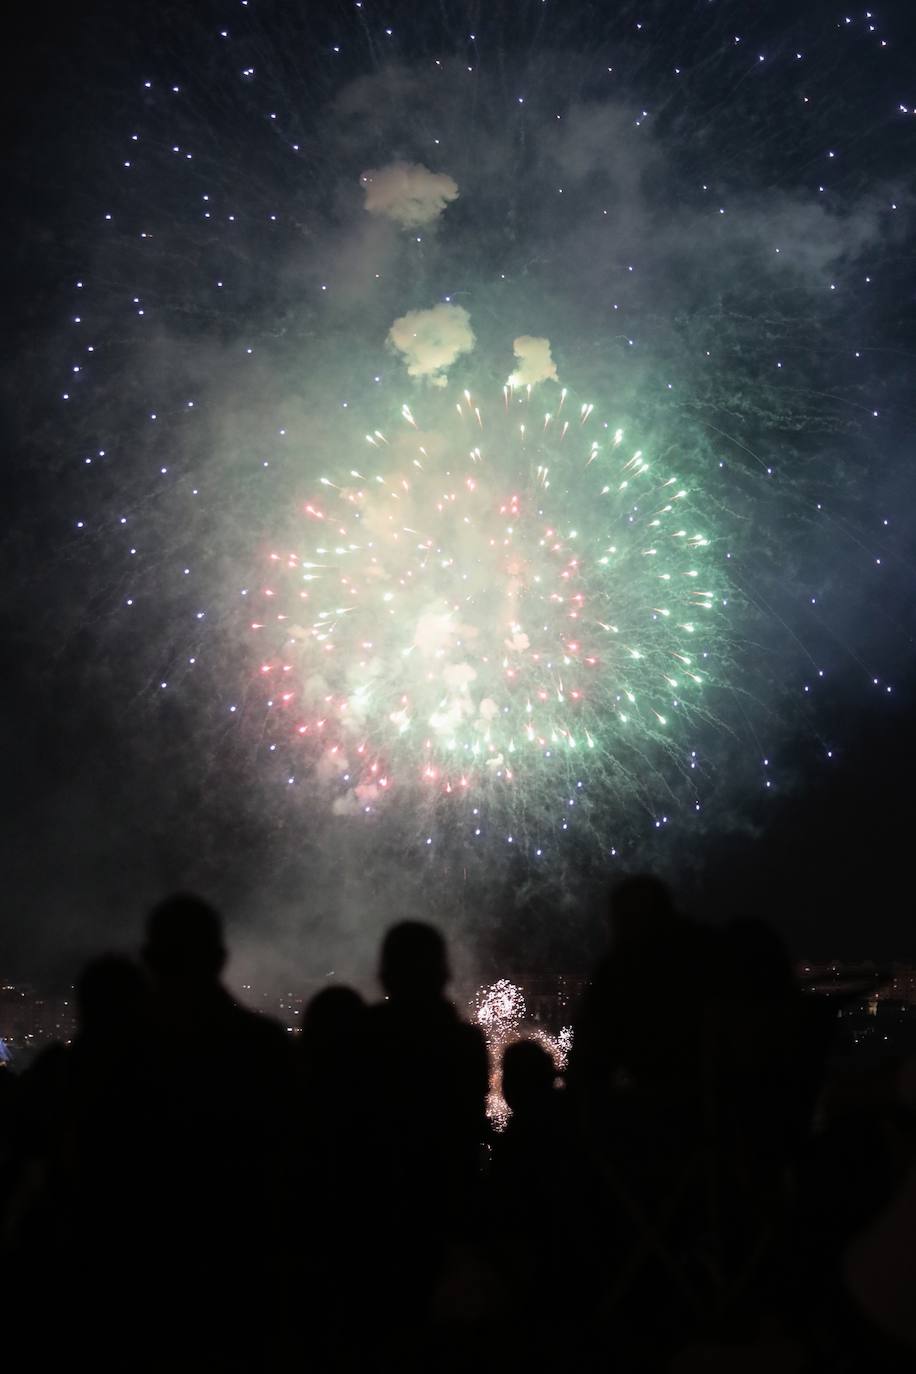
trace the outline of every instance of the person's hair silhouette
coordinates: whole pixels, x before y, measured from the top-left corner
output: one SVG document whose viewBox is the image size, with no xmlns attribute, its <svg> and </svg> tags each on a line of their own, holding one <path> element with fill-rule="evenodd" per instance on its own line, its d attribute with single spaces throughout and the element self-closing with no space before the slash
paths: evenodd
<svg viewBox="0 0 916 1374">
<path fill-rule="evenodd" d="M 149 996 L 149 987 L 146 977 L 140 967 L 127 957 L 119 954 L 105 954 L 89 962 L 80 974 L 76 986 L 76 998 L 79 1032 L 81 1036 L 114 1036 L 135 1028 L 146 1009 Z"/>
<path fill-rule="evenodd" d="M 557 1075 L 556 1066 L 550 1054 L 536 1041 L 523 1039 L 512 1043 L 505 1049 L 502 1060 L 502 1087 L 503 1095 L 513 1114 L 525 1116 L 540 1111 L 549 1106 Z"/>
<path fill-rule="evenodd" d="M 333 1045 L 337 1037 L 351 1035 L 362 1027 L 367 1009 L 365 1001 L 355 989 L 345 985 L 327 987 L 317 993 L 306 1006 L 302 1014 L 302 1031 L 304 1036 L 312 1037 L 324 1044 Z"/>
<path fill-rule="evenodd" d="M 678 916 L 669 888 L 659 879 L 647 873 L 625 877 L 611 888 L 608 904 L 608 919 L 612 940 L 617 945 L 654 938 L 677 924 Z"/>
<path fill-rule="evenodd" d="M 142 953 L 145 964 L 160 981 L 214 981 L 219 978 L 227 958 L 220 915 L 210 904 L 193 894 L 179 893 L 167 898 L 152 908 L 147 921 L 146 938 Z"/>
<path fill-rule="evenodd" d="M 379 979 L 386 993 L 392 998 L 408 1000 L 423 1000 L 439 998 L 449 980 L 450 973 L 445 942 L 440 932 L 427 923 L 415 921 L 403 921 L 391 927 L 385 936 L 381 952 Z"/>
</svg>

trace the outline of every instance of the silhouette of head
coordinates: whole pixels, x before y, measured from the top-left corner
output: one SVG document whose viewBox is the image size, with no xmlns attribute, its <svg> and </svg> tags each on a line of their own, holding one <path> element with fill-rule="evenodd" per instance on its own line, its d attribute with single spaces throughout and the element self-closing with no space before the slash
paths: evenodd
<svg viewBox="0 0 916 1374">
<path fill-rule="evenodd" d="M 333 1042 L 339 1038 L 352 1036 L 361 1028 L 366 1011 L 366 1004 L 358 992 L 347 986 L 341 985 L 326 988 L 315 995 L 304 1010 L 302 1016 L 302 1028 L 304 1036 L 324 1042 Z"/>
<path fill-rule="evenodd" d="M 623 879 L 611 889 L 608 912 L 610 926 L 615 943 L 629 943 L 649 938 L 669 927 L 677 921 L 677 914 L 668 888 L 662 881 L 650 875 L 634 875 Z"/>
<path fill-rule="evenodd" d="M 404 921 L 390 928 L 383 941 L 379 976 L 386 993 L 393 998 L 421 1000 L 440 996 L 450 976 L 445 941 L 438 930 L 424 922 Z"/>
<path fill-rule="evenodd" d="M 534 1040 L 519 1040 L 509 1045 L 504 1052 L 502 1060 L 502 1089 L 506 1102 L 515 1114 L 526 1114 L 543 1107 L 553 1091 L 557 1072 L 552 1056 Z"/>
<path fill-rule="evenodd" d="M 726 956 L 729 961 L 731 977 L 735 979 L 742 995 L 763 998 L 777 998 L 793 994 L 797 989 L 797 981 L 788 950 L 780 935 L 765 921 L 759 918 L 734 918 L 725 928 Z"/>
<path fill-rule="evenodd" d="M 82 971 L 76 986 L 76 999 L 80 1034 L 114 1036 L 138 1025 L 145 1011 L 148 993 L 148 985 L 142 969 L 124 955 L 108 954 L 91 961 Z"/>
<path fill-rule="evenodd" d="M 217 980 L 226 961 L 221 918 L 214 908 L 196 895 L 179 893 L 169 897 L 155 906 L 148 917 L 143 955 L 144 962 L 160 981 L 208 982 Z"/>
</svg>

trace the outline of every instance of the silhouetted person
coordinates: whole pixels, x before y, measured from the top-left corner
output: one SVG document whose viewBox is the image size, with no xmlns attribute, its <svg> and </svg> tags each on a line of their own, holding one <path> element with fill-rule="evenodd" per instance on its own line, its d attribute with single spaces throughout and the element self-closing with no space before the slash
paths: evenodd
<svg viewBox="0 0 916 1374">
<path fill-rule="evenodd" d="M 721 987 L 723 961 L 719 933 L 679 914 L 666 887 L 653 877 L 626 878 L 613 889 L 609 901 L 610 948 L 596 970 L 576 1021 L 567 1080 L 595 1192 L 592 1201 L 594 1270 L 604 1288 L 599 1303 L 605 1324 L 599 1339 L 614 1344 L 617 1357 L 632 1358 L 632 1343 L 642 1341 L 649 1367 L 663 1367 L 670 1349 L 700 1314 L 693 1268 L 702 1265 L 697 1241 L 709 1228 L 709 1201 L 704 1186 L 707 1156 L 706 1036 L 710 1008 Z"/>
<path fill-rule="evenodd" d="M 22 1128 L 28 1137 L 18 1199 L 14 1240 L 17 1272 L 43 1272 L 42 1300 L 55 1311 L 54 1322 L 42 1321 L 39 1311 L 31 1327 L 31 1357 L 41 1364 L 75 1352 L 92 1354 L 102 1368 L 113 1358 L 118 1339 L 142 1313 L 136 1298 L 135 1256 L 147 1232 L 142 1219 L 144 1184 L 141 1162 L 149 1123 L 148 982 L 139 967 L 126 957 L 111 954 L 93 960 L 80 975 L 76 988 L 77 1030 L 72 1046 L 46 1049 L 24 1077 Z M 103 1324 L 93 1314 L 98 1293 L 106 1292 L 109 1312 Z M 67 1265 L 48 1264 L 49 1255 L 68 1255 Z M 25 1305 L 34 1301 L 40 1291 L 33 1287 L 25 1296 Z"/>
<path fill-rule="evenodd" d="M 367 1243 L 367 1223 L 374 1195 L 373 1181 L 366 1169 L 366 1135 L 370 1125 L 368 1045 L 369 1008 L 358 992 L 348 986 L 331 985 L 314 996 L 302 1012 L 302 1031 L 296 1042 L 300 1111 L 295 1169 L 289 1189 L 300 1249 L 294 1257 L 292 1298 L 308 1291 L 312 1298 L 316 1316 L 308 1337 L 309 1354 L 319 1368 L 338 1370 L 357 1368 L 361 1365 L 365 1291 L 373 1284 L 372 1265 L 376 1257 Z"/>
<path fill-rule="evenodd" d="M 521 1128 L 527 1133 L 549 1119 L 558 1096 L 555 1090 L 557 1071 L 553 1058 L 545 1048 L 534 1040 L 521 1039 L 507 1046 L 502 1057 L 502 1089 L 504 1098 L 512 1113 L 510 1128 L 514 1125 L 516 1135 Z"/>
<path fill-rule="evenodd" d="M 581 1178 L 566 1092 L 558 1084 L 558 1070 L 551 1054 L 535 1040 L 515 1040 L 503 1053 L 503 1095 L 512 1114 L 503 1133 L 494 1138 L 490 1183 L 493 1248 L 504 1289 L 503 1318 L 507 1328 L 504 1357 L 511 1367 L 577 1366 L 578 1305 L 582 1295 L 580 1239 Z"/>
<path fill-rule="evenodd" d="M 68 1056 L 68 1127 L 75 1133 L 72 1145 L 80 1153 L 79 1169 L 82 1174 L 96 1169 L 108 1155 L 132 1156 L 136 1151 L 139 1133 L 146 1131 L 147 1095 L 150 1089 L 152 1034 L 151 984 L 139 965 L 123 955 L 106 954 L 88 963 L 76 983 L 77 1032 Z M 107 1165 L 98 1169 L 101 1179 Z M 111 1166 L 117 1168 L 117 1159 L 112 1159 Z"/>
<path fill-rule="evenodd" d="M 291 1053 L 289 1040 L 277 1021 L 239 1006 L 220 981 L 227 957 L 219 915 L 209 904 L 194 895 L 178 894 L 155 906 L 149 916 L 142 955 L 153 981 L 158 1029 L 164 1041 L 181 1040 L 183 1059 L 205 1061 L 219 1091 L 248 1073 L 265 1073 L 273 1086 L 277 1075 L 290 1071 Z"/>
<path fill-rule="evenodd" d="M 409 1337 L 409 1323 L 420 1324 L 446 1248 L 474 1225 L 471 1212 L 478 1169 L 480 1145 L 486 1130 L 485 1105 L 488 1083 L 487 1055 L 481 1031 L 462 1022 L 444 995 L 449 973 L 445 943 L 439 932 L 427 924 L 409 921 L 393 926 L 383 940 L 379 978 L 388 997 L 369 1011 L 370 1099 L 373 1111 L 370 1167 L 376 1187 L 375 1218 L 384 1240 L 378 1263 L 384 1271 L 383 1310 L 378 1317 L 396 1343 Z M 404 1350 L 389 1352 L 400 1358 Z"/>
<path fill-rule="evenodd" d="M 568 1076 L 582 1112 L 589 1117 L 599 1114 L 613 1095 L 622 1090 L 658 1096 L 670 1090 L 681 1096 L 695 1089 L 700 1060 L 700 1044 L 705 1010 L 718 985 L 721 958 L 716 934 L 679 914 L 664 883 L 649 876 L 636 876 L 622 880 L 611 892 L 609 904 L 610 950 L 597 967 L 578 1014 Z"/>
<path fill-rule="evenodd" d="M 801 1276 L 793 1216 L 798 1192 L 798 1168 L 812 1128 L 813 1112 L 823 1066 L 823 1039 L 815 1008 L 802 997 L 786 947 L 775 930 L 759 918 L 731 919 L 719 933 L 718 985 L 711 989 L 705 1012 L 702 1052 L 703 1154 L 709 1199 L 708 1254 L 714 1255 L 719 1271 L 718 1302 L 735 1326 L 751 1332 L 764 1315 L 792 1306 Z"/>
<path fill-rule="evenodd" d="M 300 1088 L 305 1115 L 304 1128 L 314 1167 L 319 1171 L 321 1186 L 334 1200 L 334 1207 L 349 1206 L 354 1185 L 352 1174 L 367 1114 L 369 1008 L 358 992 L 348 986 L 331 986 L 315 995 L 302 1013 L 302 1029 L 296 1047 Z"/>
<path fill-rule="evenodd" d="M 76 984 L 77 1033 L 81 1043 L 110 1044 L 127 1039 L 133 1039 L 145 1028 L 149 1012 L 149 982 L 141 969 L 132 959 L 116 954 L 107 954 L 94 959 L 85 967 Z"/>
<path fill-rule="evenodd" d="M 387 999 L 370 1011 L 371 1048 L 379 1106 L 391 1147 L 391 1164 L 409 1191 L 419 1195 L 424 1190 L 420 1178 L 424 1173 L 454 1191 L 468 1186 L 476 1176 L 479 1147 L 486 1127 L 485 1104 L 488 1082 L 487 1055 L 481 1031 L 461 1021 L 443 993 L 450 976 L 444 939 L 435 928 L 421 922 L 404 922 L 391 928 L 383 943 L 379 975 Z"/>
<path fill-rule="evenodd" d="M 369 1008 L 360 994 L 348 986 L 330 986 L 313 997 L 302 1013 L 302 1032 L 296 1044 L 303 1135 L 312 1176 L 312 1191 L 319 1191 L 318 1204 L 337 1230 L 347 1217 L 358 1218 L 363 1189 L 358 1162 L 361 1153 L 367 1114 L 366 1092 L 368 1087 L 367 1044 Z M 315 1207 L 314 1197 L 307 1205 Z"/>
<path fill-rule="evenodd" d="M 502 1059 L 502 1092 L 511 1114 L 504 1131 L 494 1138 L 491 1177 L 496 1190 L 509 1210 L 515 1213 L 513 1231 L 519 1223 L 525 1232 L 544 1225 L 551 1229 L 550 1196 L 563 1172 L 569 1145 L 564 1093 L 556 1088 L 557 1070 L 552 1057 L 541 1045 L 532 1040 L 519 1040 L 506 1047 Z"/>
<path fill-rule="evenodd" d="M 197 896 L 178 894 L 155 906 L 148 919 L 142 958 L 153 979 L 155 1051 L 154 1122 L 147 1159 L 147 1185 L 156 1205 L 154 1241 L 164 1273 L 172 1274 L 162 1335 L 180 1327 L 189 1357 L 263 1360 L 264 1344 L 279 1327 L 272 1303 L 284 1224 L 284 1199 L 278 1194 L 287 1176 L 278 1166 L 289 1131 L 294 1095 L 291 1043 L 279 1023 L 236 1004 L 220 980 L 227 956 L 218 912 Z"/>
<path fill-rule="evenodd" d="M 107 1152 L 107 1142 L 122 1137 L 121 1125 L 127 1127 L 138 1098 L 133 1088 L 143 1075 L 142 1054 L 146 1044 L 149 988 L 141 969 L 125 956 L 110 954 L 92 960 L 81 973 L 76 984 L 77 1027 L 74 1042 L 67 1048 L 58 1042 L 45 1048 L 22 1076 L 19 1120 L 20 1150 L 58 1178 L 62 1169 L 71 1174 Z"/>
<path fill-rule="evenodd" d="M 298 1053 L 307 1074 L 326 1074 L 329 1087 L 336 1082 L 335 1074 L 329 1061 L 340 1055 L 347 1056 L 358 1053 L 366 1032 L 367 1005 L 358 992 L 349 986 L 337 985 L 324 989 L 313 997 L 303 1011 Z"/>
<path fill-rule="evenodd" d="M 10 1157 L 12 1146 L 13 1123 L 16 1117 L 19 1082 L 17 1077 L 10 1067 L 5 1063 L 0 1066 L 0 1179 Z M 5 1189 L 0 1182 L 0 1200 L 5 1195 Z M 0 1201 L 0 1218 L 2 1218 L 2 1201 Z"/>
<path fill-rule="evenodd" d="M 816 1098 L 823 1073 L 826 1045 L 823 1008 L 802 996 L 785 944 L 769 924 L 756 918 L 732 919 L 723 930 L 723 980 L 716 1004 L 718 1071 L 728 1079 L 722 1090 L 742 1120 L 742 1129 L 763 1163 L 766 1156 L 776 1168 L 792 1156 L 811 1129 Z"/>
</svg>

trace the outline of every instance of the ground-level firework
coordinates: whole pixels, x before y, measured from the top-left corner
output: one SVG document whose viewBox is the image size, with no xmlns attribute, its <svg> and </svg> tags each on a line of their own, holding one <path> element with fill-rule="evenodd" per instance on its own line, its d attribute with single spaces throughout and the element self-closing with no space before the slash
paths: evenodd
<svg viewBox="0 0 916 1374">
<path fill-rule="evenodd" d="M 504 977 L 479 988 L 471 1006 L 472 1015 L 485 1035 L 489 1062 L 489 1088 L 487 1102 L 487 1115 L 497 1130 L 503 1130 L 508 1122 L 510 1112 L 502 1091 L 502 1058 L 508 1046 L 519 1039 L 532 1039 L 551 1057 L 559 1074 L 565 1069 L 573 1041 L 572 1025 L 561 1026 L 555 1034 L 535 1023 L 526 1023 L 527 1007 L 524 993 L 520 987 Z"/>
</svg>

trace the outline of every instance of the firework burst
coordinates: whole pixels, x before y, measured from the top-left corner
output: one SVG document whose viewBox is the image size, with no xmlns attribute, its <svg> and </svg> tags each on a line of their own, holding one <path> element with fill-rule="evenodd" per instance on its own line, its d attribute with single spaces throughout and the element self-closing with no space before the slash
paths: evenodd
<svg viewBox="0 0 916 1374">
<path fill-rule="evenodd" d="M 251 872 L 321 894 L 329 931 L 342 910 L 403 910 L 406 882 L 448 922 L 503 904 L 550 907 L 538 927 L 562 942 L 577 895 L 619 868 L 708 866 L 717 835 L 763 832 L 776 800 L 839 765 L 862 696 L 888 703 L 911 637 L 907 453 L 906 244 L 913 202 L 904 141 L 916 127 L 902 50 L 876 19 L 849 16 L 814 42 L 808 19 L 718 6 L 620 6 L 468 16 L 456 27 L 423 8 L 390 23 L 360 8 L 316 22 L 312 8 L 247 6 L 218 30 L 180 8 L 143 17 L 143 64 L 68 62 L 82 113 L 20 171 L 28 200 L 37 169 L 81 168 L 64 233 L 39 253 L 60 286 L 42 386 L 34 330 L 23 354 L 22 398 L 34 393 L 23 490 L 40 492 L 10 586 L 36 657 L 26 683 L 69 682 L 67 772 L 86 739 L 104 738 L 106 817 L 91 832 L 120 834 L 130 863 L 153 814 L 163 817 L 163 851 L 189 884 L 237 895 Z"/>
<path fill-rule="evenodd" d="M 429 398 L 415 410 L 404 404 L 397 429 L 368 433 L 360 464 L 323 476 L 303 504 L 293 544 L 270 554 L 271 572 L 254 623 L 272 738 L 284 737 L 324 789 L 335 812 L 372 811 L 408 793 L 476 798 L 477 806 L 497 804 L 506 817 L 557 815 L 557 798 L 596 776 L 626 789 L 636 751 L 642 759 L 640 776 L 688 753 L 689 727 L 702 710 L 723 603 L 723 571 L 683 453 L 657 454 L 637 446 L 625 431 L 555 386 L 555 407 L 546 411 L 530 388 L 506 386 L 494 404 L 466 390 L 455 400 Z"/>
</svg>

